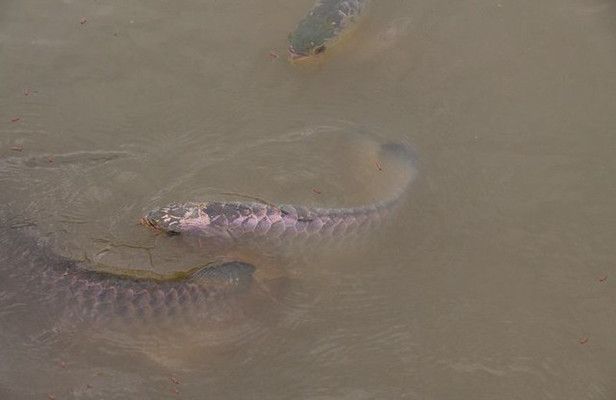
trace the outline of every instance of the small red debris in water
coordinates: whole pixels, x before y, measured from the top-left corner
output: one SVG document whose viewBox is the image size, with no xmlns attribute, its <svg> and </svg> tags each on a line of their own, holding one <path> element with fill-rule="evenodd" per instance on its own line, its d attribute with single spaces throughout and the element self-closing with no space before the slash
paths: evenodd
<svg viewBox="0 0 616 400">
<path fill-rule="evenodd" d="M 174 394 L 178 395 L 180 393 L 178 389 L 176 388 L 178 387 L 172 387 L 174 388 L 170 389 L 170 391 L 173 395 Z"/>
<path fill-rule="evenodd" d="M 24 89 L 24 95 L 27 96 L 31 94 L 31 93 L 30 89 Z"/>
<path fill-rule="evenodd" d="M 53 163 L 54 160 L 52 156 L 51 156 L 47 157 L 48 164 L 49 163 Z"/>
<path fill-rule="evenodd" d="M 179 385 L 180 383 L 179 379 L 174 376 L 171 376 L 170 378 L 171 382 L 175 384 L 175 385 Z"/>
<path fill-rule="evenodd" d="M 56 397 L 52 394 L 48 394 L 48 400 L 56 400 Z"/>
<path fill-rule="evenodd" d="M 10 148 L 10 150 L 15 151 L 16 151 L 20 152 L 24 150 L 23 146 L 21 145 L 16 145 L 18 146 L 14 146 Z"/>
<path fill-rule="evenodd" d="M 81 17 L 80 20 L 80 24 L 83 25 L 87 23 L 87 19 L 85 17 Z"/>
<path fill-rule="evenodd" d="M 20 117 L 15 117 L 11 119 L 11 122 L 14 123 L 20 121 Z"/>
<path fill-rule="evenodd" d="M 322 193 L 321 190 L 317 189 L 318 188 L 314 188 L 312 189 L 313 193 L 314 193 L 318 195 L 320 195 Z"/>
<path fill-rule="evenodd" d="M 584 337 L 579 340 L 579 344 L 583 344 L 581 345 L 588 343 L 589 339 L 588 337 Z"/>
<path fill-rule="evenodd" d="M 382 165 L 379 160 L 376 160 L 375 163 L 376 168 L 380 171 L 384 170 L 383 169 Z"/>
<path fill-rule="evenodd" d="M 278 53 L 275 51 L 273 50 L 269 52 L 269 55 L 272 60 L 278 59 L 280 57 Z"/>
<path fill-rule="evenodd" d="M 600 278 L 599 277 L 599 282 L 606 282 L 608 278 L 608 276 L 606 275 L 604 276 Z"/>
<path fill-rule="evenodd" d="M 58 364 L 58 366 L 64 369 L 65 367 L 66 369 L 66 363 L 63 361 L 59 361 Z"/>
</svg>

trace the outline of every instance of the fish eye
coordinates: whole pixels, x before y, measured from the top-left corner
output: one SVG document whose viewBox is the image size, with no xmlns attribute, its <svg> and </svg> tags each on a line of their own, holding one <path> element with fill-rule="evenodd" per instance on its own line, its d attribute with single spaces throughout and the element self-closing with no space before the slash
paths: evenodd
<svg viewBox="0 0 616 400">
<path fill-rule="evenodd" d="M 323 53 L 326 49 L 325 45 L 322 45 L 318 47 L 314 50 L 315 55 L 316 54 L 318 54 Z"/>
</svg>

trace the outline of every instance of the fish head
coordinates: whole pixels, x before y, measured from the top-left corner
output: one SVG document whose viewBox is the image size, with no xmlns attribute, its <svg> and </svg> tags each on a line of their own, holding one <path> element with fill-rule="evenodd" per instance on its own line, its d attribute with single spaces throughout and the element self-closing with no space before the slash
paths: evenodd
<svg viewBox="0 0 616 400">
<path fill-rule="evenodd" d="M 144 225 L 159 231 L 172 235 L 178 234 L 190 230 L 189 228 L 196 225 L 203 226 L 209 225 L 209 216 L 204 212 L 205 206 L 203 205 L 188 203 L 181 204 L 177 203 L 172 204 L 154 209 L 149 212 L 142 218 L 141 223 Z"/>
<path fill-rule="evenodd" d="M 157 231 L 164 232 L 170 234 L 177 234 L 181 233 L 181 223 L 186 214 L 186 208 L 181 204 L 176 204 L 174 203 L 167 206 L 154 209 L 150 211 L 141 219 L 141 223 L 146 226 L 152 228 Z"/>
<path fill-rule="evenodd" d="M 289 56 L 292 61 L 298 61 L 316 56 L 325 52 L 327 48 L 326 43 L 327 39 L 333 35 L 329 28 L 323 30 L 322 27 L 316 26 L 311 26 L 310 21 L 300 24 L 297 30 L 289 35 Z"/>
<path fill-rule="evenodd" d="M 140 220 L 142 224 L 155 230 L 161 232 L 171 235 L 186 234 L 207 238 L 215 238 L 225 240 L 234 239 L 226 222 L 226 218 L 221 218 L 221 207 L 220 203 L 214 202 L 208 203 L 174 203 L 167 206 L 158 208 L 150 211 Z"/>
<path fill-rule="evenodd" d="M 252 264 L 237 260 L 230 261 L 217 261 L 200 268 L 193 272 L 190 278 L 193 281 L 206 283 L 211 286 L 215 285 L 220 288 L 242 289 L 247 289 L 252 282 L 254 273 L 256 269 Z"/>
<path fill-rule="evenodd" d="M 325 52 L 326 48 L 325 44 L 323 43 L 319 45 L 314 44 L 314 42 L 311 42 L 307 45 L 297 45 L 289 44 L 288 50 L 289 58 L 293 61 L 300 61 L 308 59 L 324 52 Z"/>
</svg>

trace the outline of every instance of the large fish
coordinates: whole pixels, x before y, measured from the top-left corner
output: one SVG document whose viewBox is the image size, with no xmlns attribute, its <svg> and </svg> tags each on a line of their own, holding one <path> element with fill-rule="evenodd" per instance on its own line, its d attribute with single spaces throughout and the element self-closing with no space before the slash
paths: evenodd
<svg viewBox="0 0 616 400">
<path fill-rule="evenodd" d="M 280 205 L 261 202 L 208 202 L 200 203 L 192 202 L 171 204 L 151 211 L 141 220 L 144 224 L 169 234 L 195 234 L 201 236 L 235 240 L 241 237 L 265 237 L 276 238 L 284 236 L 298 236 L 329 235 L 338 236 L 350 233 L 362 227 L 378 221 L 387 214 L 403 195 L 414 178 L 416 157 L 412 151 L 402 144 L 386 144 L 381 146 L 381 152 L 388 156 L 397 158 L 402 161 L 406 169 L 405 180 L 391 196 L 379 202 L 359 207 L 343 208 L 321 208 L 282 204 Z"/>
<path fill-rule="evenodd" d="M 2 266 L 0 264 L 0 279 L 9 291 L 21 286 L 33 294 L 32 299 L 39 298 L 49 310 L 56 310 L 68 315 L 75 320 L 106 320 L 117 317 L 144 320 L 160 317 L 175 316 L 186 317 L 192 320 L 207 319 L 210 310 L 216 302 L 223 302 L 226 297 L 248 291 L 253 281 L 254 266 L 240 261 L 224 261 L 214 262 L 188 271 L 164 275 L 135 270 L 101 271 L 92 270 L 89 264 L 55 254 L 43 241 L 14 229 L 8 232 L 10 236 L 2 235 L 1 242 L 4 249 Z"/>
</svg>

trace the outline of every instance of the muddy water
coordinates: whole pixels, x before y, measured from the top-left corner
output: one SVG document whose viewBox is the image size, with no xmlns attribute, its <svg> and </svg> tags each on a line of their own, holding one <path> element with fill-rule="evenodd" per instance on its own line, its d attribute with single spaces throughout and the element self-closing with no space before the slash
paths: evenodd
<svg viewBox="0 0 616 400">
<path fill-rule="evenodd" d="M 454 399 L 610 399 L 616 397 L 616 289 L 616 229 L 615 184 L 616 8 L 611 1 L 378 1 L 355 33 L 318 64 L 293 66 L 284 61 L 287 34 L 311 6 L 311 1 L 216 1 L 154 2 L 5 0 L 0 6 L 0 196 L 2 216 L 0 266 L 0 396 L 4 399 L 176 398 Z M 418 177 L 390 220 L 361 238 L 233 249 L 234 253 L 258 266 L 259 286 L 252 294 L 216 308 L 219 317 L 199 327 L 172 320 L 160 326 L 138 323 L 91 326 L 65 318 L 63 311 L 45 303 L 45 294 L 28 291 L 36 269 L 38 244 L 66 257 L 88 260 L 99 268 L 131 268 L 167 272 L 202 264 L 224 251 L 205 244 L 158 236 L 136 223 L 145 211 L 168 202 L 228 198 L 229 191 L 279 202 L 326 206 L 357 205 L 377 200 L 394 190 L 401 173 L 398 166 L 374 158 L 373 140 L 411 143 L 420 155 Z"/>
</svg>

